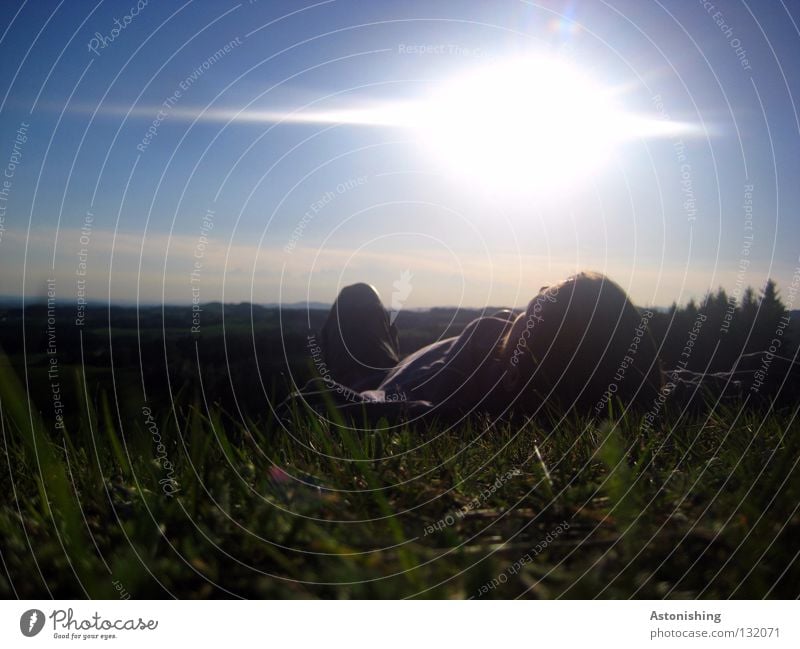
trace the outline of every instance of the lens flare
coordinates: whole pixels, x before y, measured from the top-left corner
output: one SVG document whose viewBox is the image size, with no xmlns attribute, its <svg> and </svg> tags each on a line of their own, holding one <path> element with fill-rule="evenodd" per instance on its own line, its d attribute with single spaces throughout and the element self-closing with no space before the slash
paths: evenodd
<svg viewBox="0 0 800 649">
<path fill-rule="evenodd" d="M 545 191 L 569 188 L 600 168 L 611 159 L 620 143 L 634 138 L 664 136 L 680 130 L 681 125 L 627 114 L 618 103 L 618 93 L 597 83 L 577 68 L 557 59 L 542 57 L 508 60 L 480 67 L 439 85 L 421 106 L 417 121 L 424 144 L 444 167 L 488 188 L 506 191 Z"/>
</svg>

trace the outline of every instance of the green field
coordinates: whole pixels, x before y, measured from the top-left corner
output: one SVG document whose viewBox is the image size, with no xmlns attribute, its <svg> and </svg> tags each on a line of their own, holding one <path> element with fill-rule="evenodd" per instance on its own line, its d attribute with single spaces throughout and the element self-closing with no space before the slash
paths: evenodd
<svg viewBox="0 0 800 649">
<path fill-rule="evenodd" d="M 177 393 L 175 409 L 127 408 L 106 389 L 68 395 L 80 417 L 69 429 L 54 429 L 29 401 L 23 381 L 3 355 L 0 386 L 3 455 L 0 595 L 31 598 L 288 597 L 361 598 L 365 597 L 698 598 L 797 597 L 800 592 L 799 537 L 800 533 L 800 437 L 794 407 L 773 410 L 709 405 L 689 416 L 668 407 L 652 433 L 645 439 L 635 418 L 613 416 L 597 423 L 573 418 L 558 422 L 494 423 L 477 416 L 450 428 L 436 424 L 355 430 L 299 412 L 284 427 L 270 414 L 238 422 L 218 405 L 206 405 L 202 394 Z"/>
</svg>

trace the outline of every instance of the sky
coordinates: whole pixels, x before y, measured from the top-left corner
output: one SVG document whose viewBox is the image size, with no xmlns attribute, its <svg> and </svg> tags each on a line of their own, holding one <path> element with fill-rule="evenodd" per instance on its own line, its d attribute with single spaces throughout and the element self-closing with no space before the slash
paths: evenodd
<svg viewBox="0 0 800 649">
<path fill-rule="evenodd" d="M 682 1 L 409 2 L 334 0 L 319 2 L 122 0 L 118 2 L 5 2 L 0 22 L 0 295 L 42 299 L 49 289 L 62 301 L 93 300 L 119 303 L 332 302 L 341 286 L 362 280 L 375 285 L 388 308 L 394 292 L 404 307 L 523 305 L 542 287 L 583 268 L 607 273 L 644 306 L 687 302 L 721 286 L 735 296 L 774 277 L 789 307 L 800 308 L 800 123 L 796 98 L 800 84 L 800 2 Z M 604 108 L 610 107 L 647 127 L 618 139 Z"/>
</svg>

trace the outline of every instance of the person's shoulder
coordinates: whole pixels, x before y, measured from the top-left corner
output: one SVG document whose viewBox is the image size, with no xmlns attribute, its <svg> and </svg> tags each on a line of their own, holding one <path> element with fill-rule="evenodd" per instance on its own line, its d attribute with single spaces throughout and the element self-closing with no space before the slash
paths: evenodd
<svg viewBox="0 0 800 649">
<path fill-rule="evenodd" d="M 504 331 L 511 326 L 513 319 L 499 318 L 493 315 L 479 317 L 469 322 L 462 333 L 468 332 L 483 333 L 491 333 Z"/>
<path fill-rule="evenodd" d="M 512 324 L 512 320 L 491 316 L 483 316 L 473 320 L 466 326 L 461 335 L 465 342 L 471 346 L 483 350 L 487 348 L 496 346 L 500 341 Z"/>
</svg>

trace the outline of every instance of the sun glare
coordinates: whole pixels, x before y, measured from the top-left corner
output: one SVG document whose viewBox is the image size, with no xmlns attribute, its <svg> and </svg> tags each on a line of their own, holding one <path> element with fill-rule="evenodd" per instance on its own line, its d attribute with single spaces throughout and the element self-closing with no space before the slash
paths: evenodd
<svg viewBox="0 0 800 649">
<path fill-rule="evenodd" d="M 550 58 L 524 58 L 486 65 L 441 84 L 422 104 L 417 126 L 425 145 L 446 168 L 490 189 L 509 191 L 549 191 L 567 188 L 597 170 L 611 158 L 617 145 L 624 140 L 656 133 L 659 129 L 647 120 L 628 115 L 620 107 L 612 89 L 602 87 L 578 69 L 562 61 Z"/>
<path fill-rule="evenodd" d="M 535 194 L 543 196 L 586 185 L 607 163 L 620 153 L 622 142 L 640 139 L 703 134 L 695 125 L 670 120 L 664 115 L 646 116 L 623 109 L 624 94 L 618 88 L 601 85 L 586 71 L 552 55 L 531 56 L 505 59 L 473 67 L 449 79 L 437 80 L 428 95 L 377 102 L 340 103 L 338 98 L 329 102 L 314 103 L 292 110 L 246 108 L 174 108 L 169 117 L 197 120 L 257 122 L 277 124 L 327 124 L 349 126 L 400 128 L 412 132 L 412 139 L 419 141 L 428 156 L 439 163 L 443 171 L 495 195 Z M 132 111 L 128 107 L 106 107 L 104 111 L 127 116 Z M 151 115 L 157 108 L 146 106 L 135 109 L 142 115 Z"/>
</svg>

